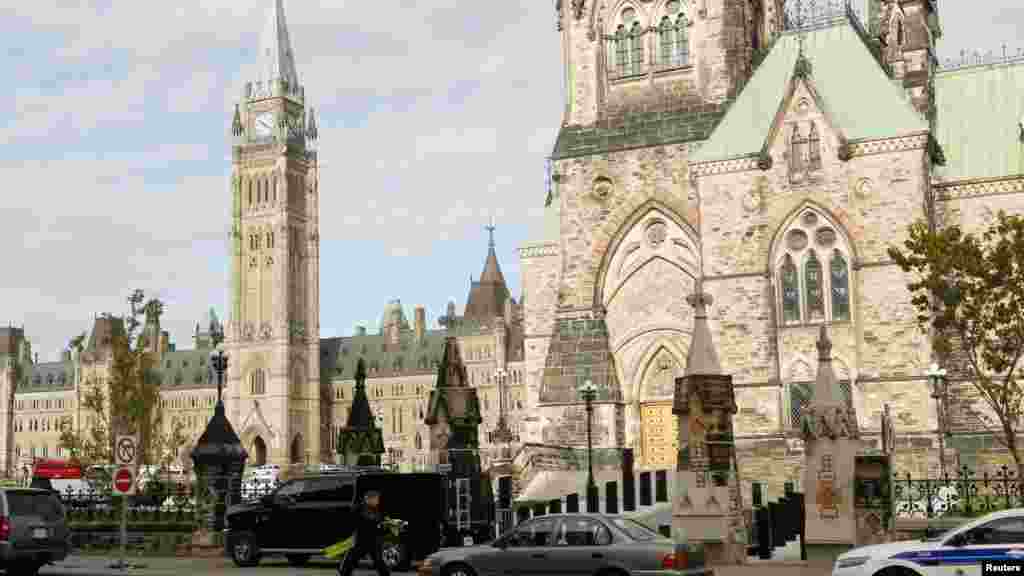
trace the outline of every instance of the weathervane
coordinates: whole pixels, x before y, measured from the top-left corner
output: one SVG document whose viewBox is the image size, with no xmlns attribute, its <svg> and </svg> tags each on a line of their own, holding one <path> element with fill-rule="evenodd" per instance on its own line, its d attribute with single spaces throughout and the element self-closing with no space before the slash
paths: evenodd
<svg viewBox="0 0 1024 576">
<path fill-rule="evenodd" d="M 491 215 L 490 225 L 484 227 L 489 233 L 489 247 L 492 248 L 495 246 L 494 238 L 495 224 L 495 219 L 493 215 Z"/>
</svg>

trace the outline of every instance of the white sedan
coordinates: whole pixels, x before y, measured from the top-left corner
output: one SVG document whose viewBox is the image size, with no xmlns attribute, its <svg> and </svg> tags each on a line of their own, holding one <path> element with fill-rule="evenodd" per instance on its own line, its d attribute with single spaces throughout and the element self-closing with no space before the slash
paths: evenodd
<svg viewBox="0 0 1024 576">
<path fill-rule="evenodd" d="M 1024 508 L 1017 508 L 990 514 L 934 537 L 915 541 L 896 542 L 856 548 L 838 556 L 833 568 L 832 576 L 982 576 L 982 565 L 988 565 L 987 573 L 1000 570 L 1000 566 L 1024 564 Z"/>
</svg>

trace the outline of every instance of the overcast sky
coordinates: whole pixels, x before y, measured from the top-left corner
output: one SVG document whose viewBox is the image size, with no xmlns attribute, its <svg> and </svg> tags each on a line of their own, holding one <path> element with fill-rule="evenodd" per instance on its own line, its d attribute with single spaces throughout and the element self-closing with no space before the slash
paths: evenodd
<svg viewBox="0 0 1024 576">
<path fill-rule="evenodd" d="M 191 347 L 192 328 L 211 305 L 224 317 L 228 278 L 227 253 L 230 113 L 244 82 L 251 79 L 262 25 L 271 0 L 179 0 L 172 2 L 113 0 L 0 0 L 0 187 L 0 323 L 23 325 L 41 360 L 55 359 L 71 337 L 90 328 L 94 313 L 124 313 L 126 296 L 137 286 L 161 297 L 167 304 L 163 320 L 179 347 Z M 562 107 L 561 66 L 553 0 L 517 2 L 375 0 L 285 3 L 300 78 L 321 122 L 321 336 L 348 335 L 360 322 L 375 330 L 387 299 L 400 298 L 407 308 L 423 303 L 432 325 L 451 298 L 463 307 L 471 276 L 479 276 L 486 251 L 485 223 L 496 218 L 499 261 L 517 299 L 520 289 L 517 248 L 537 232 L 544 196 L 544 159 L 554 143 Z M 939 2 L 945 35 L 939 47 L 942 59 L 969 50 L 1017 51 L 1024 14 L 1021 0 L 946 1 Z"/>
</svg>

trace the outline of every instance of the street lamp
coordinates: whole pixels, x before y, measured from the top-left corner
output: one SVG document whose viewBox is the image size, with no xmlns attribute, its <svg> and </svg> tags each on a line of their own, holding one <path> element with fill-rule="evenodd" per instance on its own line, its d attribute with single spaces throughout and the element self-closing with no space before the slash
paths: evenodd
<svg viewBox="0 0 1024 576">
<path fill-rule="evenodd" d="M 597 488 L 594 481 L 593 466 L 592 423 L 593 403 L 597 395 L 597 388 L 589 379 L 579 388 L 579 392 L 586 405 L 587 421 L 587 448 L 588 476 L 586 492 L 587 506 L 587 512 L 592 513 L 598 513 Z"/>
<path fill-rule="evenodd" d="M 931 397 L 936 400 L 939 448 L 940 452 L 940 471 L 941 475 L 945 475 L 944 437 L 949 435 L 947 418 L 948 384 L 946 377 L 947 373 L 945 369 L 939 367 L 938 363 L 932 363 L 927 374 L 929 383 L 931 390 Z"/>
</svg>

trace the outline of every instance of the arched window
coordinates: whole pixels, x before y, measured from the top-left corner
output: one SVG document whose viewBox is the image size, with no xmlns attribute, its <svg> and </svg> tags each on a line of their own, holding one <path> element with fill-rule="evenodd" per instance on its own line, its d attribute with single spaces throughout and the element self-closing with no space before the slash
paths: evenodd
<svg viewBox="0 0 1024 576">
<path fill-rule="evenodd" d="M 252 395 L 263 395 L 266 391 L 266 372 L 262 369 L 255 369 L 250 375 L 250 386 Z"/>
<path fill-rule="evenodd" d="M 689 22 L 685 14 L 681 13 L 676 17 L 675 28 L 675 44 L 673 56 L 675 58 L 677 66 L 685 66 L 689 65 L 689 41 L 688 34 Z"/>
<path fill-rule="evenodd" d="M 615 58 L 615 70 L 618 76 L 625 76 L 628 72 L 628 60 L 629 54 L 626 39 L 626 30 L 624 25 L 619 25 L 616 30 L 613 42 Z"/>
<path fill-rule="evenodd" d="M 277 175 L 273 174 L 271 178 L 272 201 L 275 203 L 277 202 Z"/>
<path fill-rule="evenodd" d="M 798 125 L 794 125 L 790 143 L 790 154 L 789 165 L 792 172 L 799 172 L 803 170 L 804 166 L 804 155 L 803 151 L 806 141 L 802 135 Z"/>
<path fill-rule="evenodd" d="M 812 208 L 806 208 L 798 215 L 781 236 L 780 245 L 773 258 L 779 285 L 779 316 L 784 324 L 797 324 L 802 322 L 849 321 L 851 317 L 849 269 L 850 251 L 839 234 L 835 225 Z"/>
<path fill-rule="evenodd" d="M 897 19 L 896 26 L 896 44 L 898 47 L 902 47 L 904 43 L 904 25 L 902 19 Z"/>
<path fill-rule="evenodd" d="M 674 25 L 672 23 L 670 17 L 666 15 L 662 18 L 658 28 L 659 50 L 660 63 L 664 66 L 669 67 L 674 66 L 673 54 L 675 43 Z"/>
<path fill-rule="evenodd" d="M 251 209 L 254 204 L 253 189 L 253 184 L 252 179 L 248 179 L 248 202 Z"/>
<path fill-rule="evenodd" d="M 763 24 L 763 11 L 760 0 L 753 0 L 753 7 L 751 27 L 751 48 L 756 51 L 761 49 L 761 28 Z"/>
<path fill-rule="evenodd" d="M 643 34 L 640 23 L 635 20 L 630 28 L 630 50 L 631 54 L 630 59 L 630 74 L 635 75 L 640 74 L 642 70 L 643 54 L 643 45 L 642 38 Z"/>
<path fill-rule="evenodd" d="M 809 169 L 814 170 L 821 169 L 821 144 L 819 134 L 815 123 L 812 122 L 810 126 L 808 141 L 808 149 Z"/>
<path fill-rule="evenodd" d="M 418 431 L 415 436 L 415 447 L 417 450 L 421 450 L 423 445 L 422 441 L 422 437 L 420 433 Z"/>
</svg>

